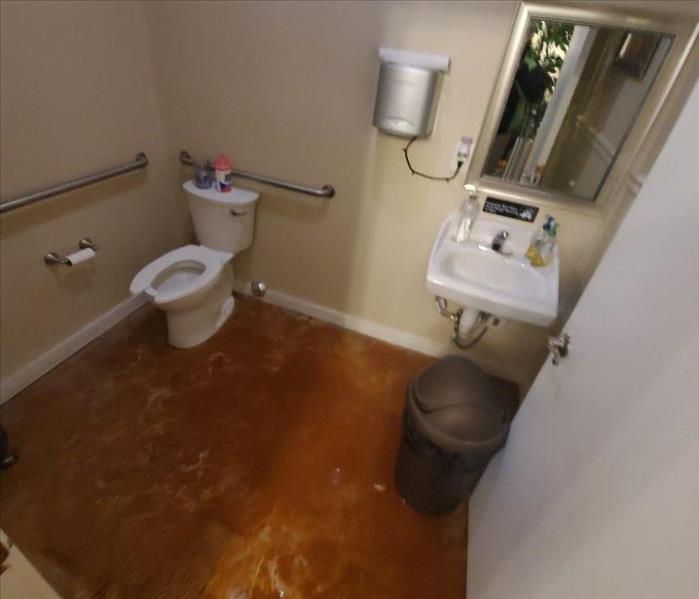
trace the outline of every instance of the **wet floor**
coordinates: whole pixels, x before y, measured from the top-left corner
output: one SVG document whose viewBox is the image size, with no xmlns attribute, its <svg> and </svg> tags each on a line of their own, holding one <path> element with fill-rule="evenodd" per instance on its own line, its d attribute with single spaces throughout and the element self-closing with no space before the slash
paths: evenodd
<svg viewBox="0 0 699 599">
<path fill-rule="evenodd" d="M 177 350 L 166 346 L 163 314 L 146 306 L 3 406 L 0 415 L 20 461 L 1 477 L 1 526 L 62 596 L 78 598 L 204 598 L 463 599 L 465 586 L 466 518 L 463 510 L 444 518 L 422 518 L 401 502 L 392 482 L 392 465 L 398 441 L 403 394 L 408 380 L 434 359 L 245 298 L 238 298 L 235 313 L 216 337 L 193 349 Z"/>
</svg>

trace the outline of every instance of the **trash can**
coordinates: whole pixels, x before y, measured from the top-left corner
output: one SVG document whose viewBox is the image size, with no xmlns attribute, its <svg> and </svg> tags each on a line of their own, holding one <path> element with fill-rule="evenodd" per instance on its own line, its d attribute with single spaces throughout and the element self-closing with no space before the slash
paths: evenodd
<svg viewBox="0 0 699 599">
<path fill-rule="evenodd" d="M 454 355 L 443 358 L 423 371 L 407 387 L 403 414 L 401 438 L 394 471 L 396 486 L 401 497 L 418 512 L 429 515 L 445 514 L 457 507 L 461 500 L 470 495 L 478 479 L 491 457 L 505 444 L 509 429 L 504 398 L 499 395 L 490 378 L 466 358 Z"/>
</svg>

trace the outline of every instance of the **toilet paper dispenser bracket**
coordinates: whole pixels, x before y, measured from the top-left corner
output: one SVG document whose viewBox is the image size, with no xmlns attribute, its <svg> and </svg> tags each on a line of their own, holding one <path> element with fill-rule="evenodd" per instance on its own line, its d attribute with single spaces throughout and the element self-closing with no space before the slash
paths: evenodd
<svg viewBox="0 0 699 599">
<path fill-rule="evenodd" d="M 61 264 L 63 265 L 72 267 L 74 263 L 70 256 L 61 255 L 55 252 L 49 252 L 44 256 L 44 260 L 47 265 Z M 97 249 L 97 247 L 91 239 L 87 238 L 82 238 L 78 243 L 80 250 L 92 250 L 94 253 Z"/>
</svg>

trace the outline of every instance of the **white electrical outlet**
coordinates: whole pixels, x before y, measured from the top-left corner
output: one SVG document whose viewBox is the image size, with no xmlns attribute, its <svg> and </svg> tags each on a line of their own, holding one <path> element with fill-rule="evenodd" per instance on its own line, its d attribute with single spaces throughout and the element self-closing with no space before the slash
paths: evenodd
<svg viewBox="0 0 699 599">
<path fill-rule="evenodd" d="M 462 170 L 463 172 L 470 158 L 473 143 L 473 139 L 463 135 L 458 141 L 456 145 L 455 150 L 452 156 L 451 166 L 452 170 L 456 169 L 459 161 L 463 162 Z"/>
</svg>

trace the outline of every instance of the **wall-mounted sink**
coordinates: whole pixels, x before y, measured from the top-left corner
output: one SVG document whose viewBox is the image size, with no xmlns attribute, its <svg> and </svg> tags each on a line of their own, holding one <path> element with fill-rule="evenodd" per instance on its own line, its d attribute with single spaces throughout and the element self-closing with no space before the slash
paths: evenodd
<svg viewBox="0 0 699 599">
<path fill-rule="evenodd" d="M 451 233 L 458 214 L 454 213 L 445 220 L 433 247 L 428 266 L 426 288 L 431 293 L 465 307 L 473 308 L 500 317 L 547 327 L 556 319 L 558 308 L 559 260 L 557 251 L 552 263 L 545 267 L 533 267 L 524 255 L 531 239 L 532 229 L 520 225 L 491 220 L 480 216 L 474 225 L 468 242 L 457 243 L 452 238 Z M 501 254 L 489 248 L 493 240 L 501 231 L 509 233 Z"/>
</svg>

